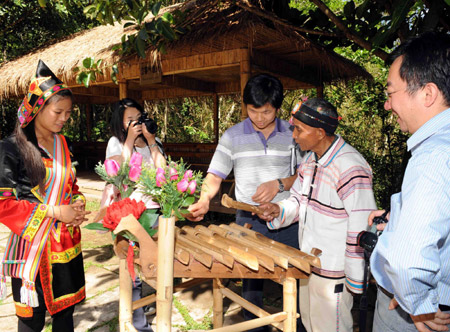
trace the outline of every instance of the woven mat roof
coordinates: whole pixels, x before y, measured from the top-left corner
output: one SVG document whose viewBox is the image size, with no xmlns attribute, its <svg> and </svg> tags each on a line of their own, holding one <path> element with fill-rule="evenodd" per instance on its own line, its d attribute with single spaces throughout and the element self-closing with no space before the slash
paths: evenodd
<svg viewBox="0 0 450 332">
<path fill-rule="evenodd" d="M 260 54 L 268 55 L 275 61 L 295 66 L 305 76 L 313 77 L 316 82 L 328 82 L 341 79 L 346 80 L 357 77 L 371 77 L 366 71 L 350 61 L 323 47 L 312 42 L 305 37 L 293 26 L 263 9 L 254 0 L 221 0 L 190 0 L 181 5 L 176 5 L 163 9 L 171 11 L 179 9 L 187 13 L 182 25 L 190 30 L 177 41 L 169 43 L 166 54 L 161 54 L 149 47 L 147 59 L 143 60 L 133 57 L 138 62 L 147 62 L 157 66 L 163 60 L 169 60 L 184 57 L 227 50 L 248 48 L 255 59 Z M 124 30 L 121 23 L 113 25 L 101 26 L 75 34 L 49 45 L 33 51 L 17 59 L 3 64 L 0 68 L 0 98 L 20 96 L 25 93 L 39 59 L 43 60 L 59 78 L 70 85 L 75 83 L 73 68 L 81 65 L 81 61 L 88 56 L 103 60 L 103 66 L 109 66 L 117 62 L 122 58 L 111 48 L 119 43 L 123 34 L 134 32 L 129 28 Z M 239 72 L 229 75 L 221 75 L 220 70 L 198 73 L 190 73 L 191 77 L 198 78 L 207 81 L 238 79 Z M 298 79 L 294 74 L 291 78 Z"/>
</svg>

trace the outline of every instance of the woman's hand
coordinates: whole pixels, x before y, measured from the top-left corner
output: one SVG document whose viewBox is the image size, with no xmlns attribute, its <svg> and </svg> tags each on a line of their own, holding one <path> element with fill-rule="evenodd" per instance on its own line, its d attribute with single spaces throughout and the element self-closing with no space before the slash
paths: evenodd
<svg viewBox="0 0 450 332">
<path fill-rule="evenodd" d="M 87 221 L 86 215 L 92 213 L 89 211 L 85 211 L 85 205 L 82 200 L 78 200 L 73 203 L 69 205 L 54 206 L 55 215 L 54 217 L 58 220 L 66 224 L 66 226 L 77 226 L 81 225 L 85 221 Z"/>
<path fill-rule="evenodd" d="M 147 129 L 147 127 L 144 123 L 142 126 L 141 124 L 142 130 L 142 132 L 147 141 L 148 144 L 151 145 L 155 143 L 156 143 L 156 133 L 154 134 L 150 133 Z"/>
<path fill-rule="evenodd" d="M 138 121 L 133 121 L 129 124 L 128 129 L 127 140 L 130 140 L 134 143 L 137 137 L 143 133 L 143 127 L 146 127 L 141 124 L 138 124 Z"/>
</svg>

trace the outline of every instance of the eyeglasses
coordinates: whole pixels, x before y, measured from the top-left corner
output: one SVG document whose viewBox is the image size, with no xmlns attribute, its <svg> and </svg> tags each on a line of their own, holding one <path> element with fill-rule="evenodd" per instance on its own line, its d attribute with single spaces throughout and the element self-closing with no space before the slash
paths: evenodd
<svg viewBox="0 0 450 332">
<path fill-rule="evenodd" d="M 389 92 L 385 90 L 384 93 L 386 97 L 386 99 L 390 99 L 391 96 L 396 93 L 401 91 L 405 91 L 407 89 L 401 89 L 391 92 Z"/>
</svg>

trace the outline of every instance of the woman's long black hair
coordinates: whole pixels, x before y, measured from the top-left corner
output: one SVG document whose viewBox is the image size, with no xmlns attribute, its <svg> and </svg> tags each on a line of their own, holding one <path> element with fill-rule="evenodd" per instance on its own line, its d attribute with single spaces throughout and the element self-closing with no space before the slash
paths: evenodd
<svg viewBox="0 0 450 332">
<path fill-rule="evenodd" d="M 126 130 L 124 127 L 123 118 L 126 107 L 133 107 L 137 109 L 141 114 L 141 115 L 145 114 L 144 108 L 136 101 L 130 98 L 125 98 L 113 104 L 112 108 L 113 110 L 111 121 L 110 123 L 111 127 L 111 131 L 112 135 L 118 138 L 121 143 L 125 143 L 126 138 L 127 134 Z"/>
<path fill-rule="evenodd" d="M 14 133 L 19 151 L 32 186 L 34 187 L 38 185 L 40 194 L 44 194 L 45 168 L 39 148 L 35 131 L 34 118 L 25 128 L 21 128 L 20 122 L 17 121 Z M 50 104 L 67 97 L 71 98 L 73 102 L 73 95 L 71 90 L 62 90 L 51 97 L 46 103 L 45 108 Z"/>
</svg>

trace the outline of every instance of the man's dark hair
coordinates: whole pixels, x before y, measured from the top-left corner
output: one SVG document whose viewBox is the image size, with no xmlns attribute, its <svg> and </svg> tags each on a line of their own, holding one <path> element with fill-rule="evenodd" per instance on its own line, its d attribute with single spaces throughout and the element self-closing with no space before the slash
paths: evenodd
<svg viewBox="0 0 450 332">
<path fill-rule="evenodd" d="M 303 102 L 304 105 L 309 107 L 321 114 L 324 115 L 334 118 L 338 118 L 338 113 L 336 107 L 334 106 L 328 101 L 324 99 L 320 98 L 311 98 Z M 334 136 L 334 134 L 326 132 L 327 137 L 328 136 Z"/>
<path fill-rule="evenodd" d="M 392 52 L 386 61 L 386 65 L 391 65 L 398 57 L 403 56 L 402 63 L 400 69 L 400 76 L 407 84 L 407 91 L 411 94 L 417 91 L 428 83 L 434 83 L 442 93 L 447 105 L 450 105 L 450 35 L 436 32 L 426 32 L 403 43 Z"/>
<path fill-rule="evenodd" d="M 146 113 L 143 108 L 138 102 L 133 99 L 129 98 L 125 98 L 115 103 L 114 103 L 112 107 L 113 111 L 110 124 L 111 128 L 111 132 L 113 136 L 117 137 L 121 143 L 124 143 L 126 139 L 126 131 L 123 124 L 124 118 L 123 120 L 125 109 L 129 107 L 133 107 L 137 109 L 142 115 Z"/>
<path fill-rule="evenodd" d="M 280 109 L 284 97 L 283 92 L 283 86 L 279 79 L 271 75 L 267 74 L 260 74 L 250 78 L 245 87 L 243 95 L 243 100 L 246 105 L 252 105 L 258 108 L 263 106 L 268 103 L 276 109 Z"/>
</svg>

